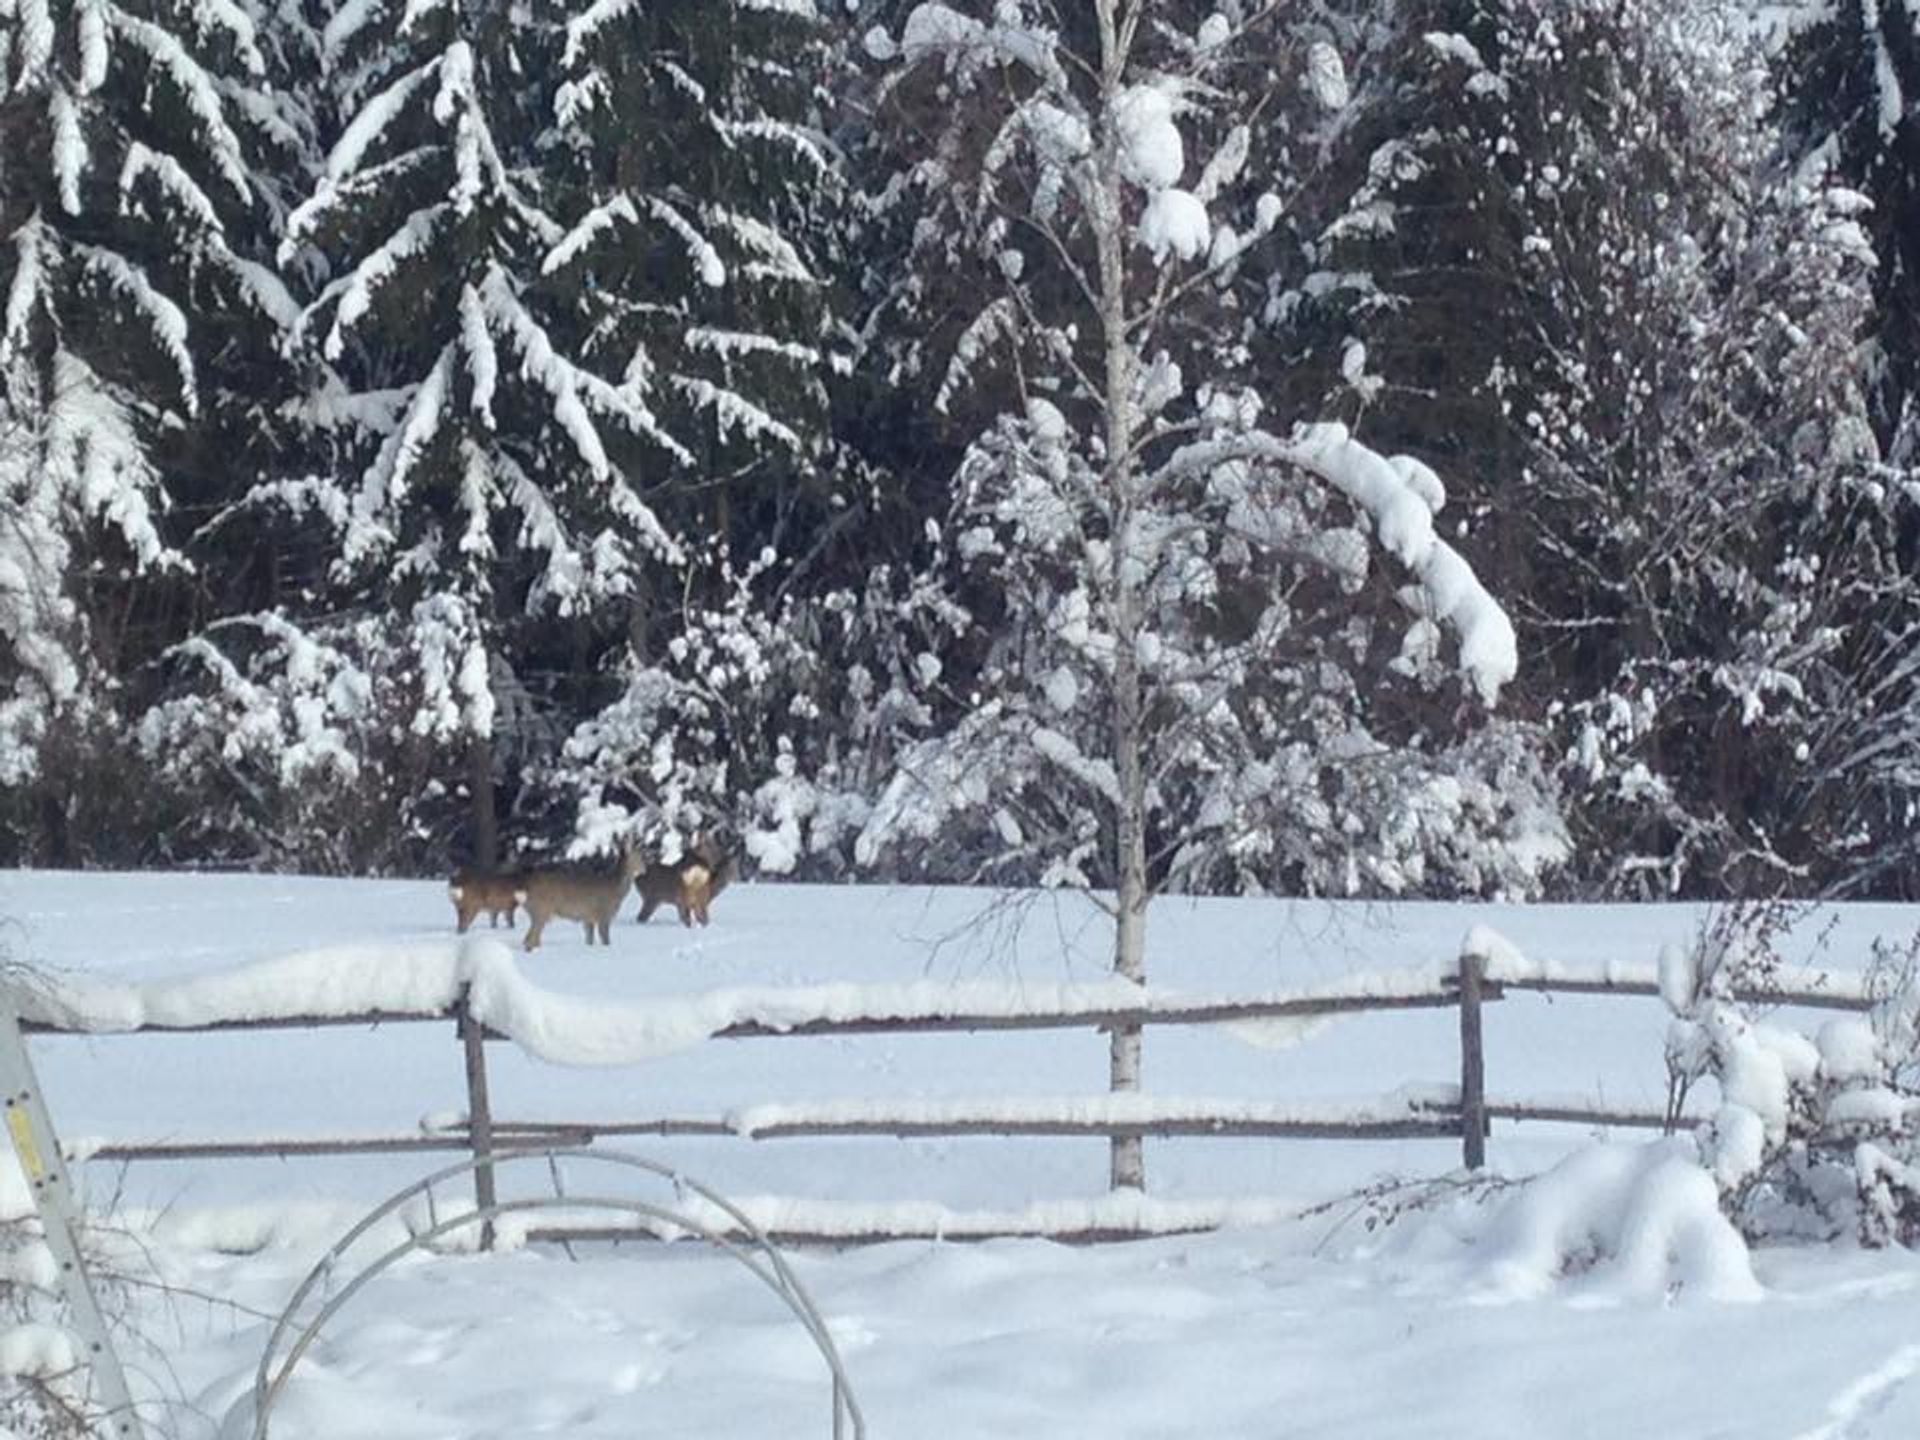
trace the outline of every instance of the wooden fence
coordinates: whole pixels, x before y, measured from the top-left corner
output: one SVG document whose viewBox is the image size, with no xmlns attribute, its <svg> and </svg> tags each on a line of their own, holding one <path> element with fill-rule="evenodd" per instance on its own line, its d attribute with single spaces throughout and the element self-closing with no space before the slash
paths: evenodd
<svg viewBox="0 0 1920 1440">
<path fill-rule="evenodd" d="M 576 1145 L 613 1137 L 732 1136 L 761 1140 L 801 1137 L 1042 1136 L 1109 1139 L 1192 1137 L 1375 1139 L 1459 1137 L 1464 1167 L 1475 1171 L 1485 1164 L 1485 1141 L 1493 1120 L 1526 1120 L 1617 1127 L 1665 1128 L 1671 1119 L 1661 1112 L 1500 1101 L 1487 1095 L 1483 1009 L 1514 991 L 1585 995 L 1659 995 L 1654 979 L 1524 973 L 1489 976 L 1488 957 L 1469 944 L 1456 967 L 1429 990 L 1370 990 L 1366 984 L 1305 997 L 1069 1008 L 1011 1013 L 928 1013 L 805 1020 L 788 1025 L 743 1021 L 715 1031 L 712 1039 L 736 1040 L 889 1034 L 1203 1025 L 1411 1009 L 1457 1009 L 1460 1065 L 1457 1091 L 1408 1097 L 1401 1114 L 1196 1113 L 1177 1105 L 1157 1107 L 1144 1095 L 1136 1113 L 1104 1117 L 1010 1116 L 1003 1107 L 927 1117 L 924 1106 L 891 1114 L 878 1101 L 862 1108 L 868 1113 L 787 1118 L 743 1126 L 738 1119 L 655 1115 L 616 1122 L 496 1118 L 489 1093 L 485 1045 L 505 1038 L 471 1015 L 465 993 L 446 1009 L 146 1025 L 136 1030 L 100 1032 L 26 1020 L 26 1033 L 93 1036 L 433 1023 L 450 1024 L 462 1048 L 468 1108 L 466 1121 L 435 1133 L 96 1144 L 85 1152 L 86 1160 L 129 1161 L 460 1151 L 482 1161 L 506 1148 Z M 1741 991 L 1733 998 L 1756 1003 L 1861 1011 L 1871 1008 L 1871 997 L 1815 979 Z M 489 1207 L 496 1199 L 492 1166 L 475 1168 L 476 1204 Z M 846 1243 L 852 1237 L 787 1230 L 778 1236 L 789 1243 Z M 1140 1232 L 1103 1230 L 1055 1236 L 1079 1240 L 1124 1238 Z"/>
</svg>

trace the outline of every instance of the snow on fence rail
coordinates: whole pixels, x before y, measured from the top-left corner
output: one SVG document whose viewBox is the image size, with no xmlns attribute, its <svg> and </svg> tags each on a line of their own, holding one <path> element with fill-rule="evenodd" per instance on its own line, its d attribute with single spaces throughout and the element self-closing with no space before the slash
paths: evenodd
<svg viewBox="0 0 1920 1440">
<path fill-rule="evenodd" d="M 1468 1169 L 1484 1165 L 1486 1135 L 1494 1119 L 1658 1128 L 1671 1123 L 1666 1114 L 1599 1108 L 1581 1100 L 1506 1102 L 1486 1096 L 1480 1010 L 1512 990 L 1581 994 L 1659 995 L 1656 964 L 1557 965 L 1530 960 L 1490 929 L 1474 927 L 1454 964 L 1355 976 L 1335 984 L 1250 995 L 1198 995 L 1160 991 L 1117 980 L 1085 984 L 916 983 L 729 989 L 613 1007 L 544 992 L 522 977 L 505 947 L 492 940 L 316 951 L 188 980 L 115 987 L 39 979 L 16 987 L 27 1034 L 205 1033 L 218 1031 L 451 1022 L 462 1044 L 468 1095 L 467 1119 L 428 1133 L 95 1143 L 77 1158 L 120 1161 L 460 1150 L 482 1161 L 499 1150 L 629 1136 L 735 1136 L 754 1140 L 864 1136 L 1224 1137 L 1373 1139 L 1458 1136 Z M 497 1119 L 488 1096 L 485 1044 L 508 1039 L 540 1059 L 575 1065 L 632 1064 L 717 1039 L 1236 1023 L 1423 1007 L 1459 1011 L 1459 1085 L 1409 1086 L 1366 1100 L 1285 1104 L 1222 1098 L 1170 1098 L 1127 1092 L 1091 1097 L 754 1105 L 715 1116 L 654 1116 L 619 1122 Z M 1233 1207 L 1147 1223 L 1125 1194 L 1090 1224 L 1085 1207 L 1051 1225 L 1044 1216 L 1016 1216 L 984 1229 L 934 1215 L 928 1234 L 1017 1233 L 1093 1240 L 1225 1223 Z M 1875 1003 L 1862 975 L 1798 969 L 1736 996 L 1747 1001 L 1858 1011 Z M 787 1240 L 880 1238 L 817 1225 L 781 1230 Z M 492 1166 L 475 1168 L 476 1200 L 483 1209 L 494 1201 Z"/>
</svg>

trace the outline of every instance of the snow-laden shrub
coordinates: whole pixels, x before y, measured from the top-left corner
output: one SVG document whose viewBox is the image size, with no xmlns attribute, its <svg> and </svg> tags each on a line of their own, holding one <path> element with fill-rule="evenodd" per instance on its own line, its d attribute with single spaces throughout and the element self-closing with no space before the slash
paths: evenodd
<svg viewBox="0 0 1920 1440">
<path fill-rule="evenodd" d="M 1598 1143 L 1578 1150 L 1542 1174 L 1520 1179 L 1478 1170 L 1419 1180 L 1385 1180 L 1306 1212 L 1307 1217 L 1338 1216 L 1338 1224 L 1355 1223 L 1370 1235 L 1366 1246 L 1434 1265 L 1474 1304 L 1506 1303 L 1556 1295 L 1582 1302 L 1667 1304 L 1679 1301 L 1746 1301 L 1761 1294 L 1747 1246 L 1737 1227 L 1721 1212 L 1717 1188 L 1699 1163 L 1696 1145 L 1687 1137 L 1669 1137 L 1647 1144 Z"/>
<path fill-rule="evenodd" d="M 26 1440 L 76 1440 L 92 1433 L 82 1341 L 57 1323 L 57 1265 L 41 1234 L 29 1201 L 21 1208 L 10 1195 L 0 1218 L 0 1432 Z M 6 1189 L 24 1191 L 24 1183 L 16 1178 Z M 18 1172 L 9 1152 L 6 1168 Z"/>
<path fill-rule="evenodd" d="M 1901 949 L 1877 940 L 1869 981 L 1877 1000 L 1870 1012 L 1826 1020 L 1810 1035 L 1775 1021 L 1738 996 L 1768 987 L 1781 970 L 1778 942 L 1793 914 L 1780 903 L 1728 906 L 1707 923 L 1691 949 L 1670 949 L 1661 960 L 1661 993 L 1674 1014 L 1667 1040 L 1670 1122 L 1677 1122 L 1689 1091 L 1704 1077 L 1716 1082 L 1720 1102 L 1696 1133 L 1701 1159 L 1717 1187 L 1725 1211 L 1750 1238 L 1855 1234 L 1865 1245 L 1910 1244 L 1920 1237 L 1920 1162 L 1915 1133 L 1920 1123 L 1920 1046 L 1916 1046 L 1916 1007 L 1920 1002 L 1920 936 Z"/>
<path fill-rule="evenodd" d="M 510 746 L 527 720 L 510 673 L 495 673 L 473 615 L 449 596 L 432 596 L 406 612 L 356 615 L 313 625 L 269 611 L 222 622 L 170 651 L 171 694 L 142 717 L 136 739 L 161 789 L 184 800 L 173 829 L 154 838 L 158 855 L 341 874 L 438 868 L 463 817 L 472 733 L 493 733 L 496 753 Z"/>
<path fill-rule="evenodd" d="M 687 608 L 672 639 L 656 654 L 630 653 L 621 661 L 615 698 L 575 727 L 556 760 L 533 780 L 575 812 L 576 847 L 595 847 L 614 834 L 639 833 L 670 850 L 676 839 L 716 825 L 738 833 L 746 857 L 757 871 L 799 878 L 845 874 L 854 840 L 899 749 L 928 722 L 927 693 L 941 682 L 942 613 L 916 585 L 878 567 L 861 590 L 800 597 L 784 591 L 770 551 L 743 568 L 720 564 L 721 598 L 714 605 Z"/>
</svg>

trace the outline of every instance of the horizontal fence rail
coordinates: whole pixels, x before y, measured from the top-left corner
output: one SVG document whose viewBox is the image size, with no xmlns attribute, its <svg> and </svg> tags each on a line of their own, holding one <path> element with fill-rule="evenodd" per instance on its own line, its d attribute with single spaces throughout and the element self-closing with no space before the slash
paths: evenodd
<svg viewBox="0 0 1920 1440">
<path fill-rule="evenodd" d="M 1874 1002 L 1868 997 L 1821 987 L 1804 985 L 1743 987 L 1730 997 L 1747 1004 L 1860 1012 L 1871 1008 Z M 1569 995 L 1608 995 L 1658 997 L 1661 993 L 1658 981 L 1554 978 L 1543 977 L 1487 982 L 1502 990 Z"/>
<path fill-rule="evenodd" d="M 84 1147 L 76 1159 L 118 1162 L 461 1151 L 473 1155 L 476 1201 L 483 1211 L 495 1205 L 493 1154 L 623 1137 L 730 1137 L 762 1141 L 851 1137 L 930 1138 L 982 1136 L 1104 1140 L 1151 1138 L 1391 1139 L 1459 1138 L 1466 1168 L 1482 1167 L 1492 1121 L 1562 1123 L 1607 1128 L 1666 1128 L 1676 1122 L 1665 1114 L 1594 1105 L 1507 1101 L 1487 1094 L 1481 1011 L 1512 992 L 1598 996 L 1659 996 L 1658 979 L 1643 971 L 1573 974 L 1529 968 L 1486 931 L 1469 935 L 1456 970 L 1414 982 L 1373 980 L 1305 995 L 1194 1000 L 1160 997 L 1139 1005 L 1075 1004 L 1010 1012 L 983 1006 L 732 1021 L 712 1028 L 707 1038 L 735 1040 L 984 1031 L 1107 1030 L 1138 1026 L 1232 1024 L 1384 1011 L 1456 1009 L 1460 1023 L 1459 1085 L 1404 1090 L 1365 1101 L 1294 1106 L 1162 1099 L 1129 1092 L 1068 1102 L 1082 1114 L 1046 1113 L 1046 1101 L 947 1101 L 892 1109 L 883 1102 L 751 1107 L 725 1115 L 636 1117 L 615 1120 L 501 1119 L 493 1116 L 485 1059 L 486 1043 L 510 1038 L 470 1012 L 468 989 L 446 1007 L 143 1023 L 115 1028 L 33 1019 L 21 1027 L 30 1035 L 200 1034 L 265 1030 L 445 1024 L 461 1042 L 468 1104 L 466 1121 L 420 1133 L 110 1141 Z M 1733 995 L 1741 1002 L 1850 1011 L 1871 1009 L 1873 998 L 1850 977 L 1806 973 Z M 926 1232 L 976 1239 L 990 1233 L 1046 1233 L 1057 1239 L 1085 1241 L 1139 1236 L 1142 1230 L 1117 1223 L 1042 1230 L 966 1231 L 934 1226 Z M 775 1228 L 776 1238 L 850 1243 L 899 1235 Z M 528 1238 L 636 1238 L 634 1230 L 529 1230 Z M 1214 1227 L 1201 1218 L 1154 1234 Z"/>
<path fill-rule="evenodd" d="M 1342 994 L 1275 999 L 1213 1000 L 1194 1004 L 1162 1003 L 1151 1006 L 1095 1006 L 1031 1010 L 1013 1013 L 965 1009 L 836 1018 L 820 1017 L 786 1023 L 741 1020 L 713 1030 L 709 1039 L 736 1039 L 1091 1028 L 1101 1030 L 1131 1025 L 1211 1025 L 1377 1011 L 1453 1008 L 1459 1001 L 1450 987 L 1420 993 Z M 99 1028 L 37 1020 L 22 1021 L 26 1034 L 105 1037 L 139 1034 L 199 1034 L 309 1028 L 368 1028 L 415 1023 L 456 1023 L 462 1012 L 459 1003 L 435 1009 L 172 1022 L 156 1021 L 118 1028 Z M 483 1026 L 484 1039 L 495 1041 L 513 1037 Z"/>
</svg>

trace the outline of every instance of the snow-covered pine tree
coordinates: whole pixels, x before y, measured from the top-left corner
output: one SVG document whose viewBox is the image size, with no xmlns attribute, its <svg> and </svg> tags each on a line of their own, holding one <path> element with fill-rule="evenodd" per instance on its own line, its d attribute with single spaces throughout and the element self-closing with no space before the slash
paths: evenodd
<svg viewBox="0 0 1920 1440">
<path fill-rule="evenodd" d="M 1879 261 L 1875 281 L 1873 401 L 1876 431 L 1891 462 L 1920 467 L 1920 7 L 1911 0 L 1838 0 L 1832 4 L 1783 8 L 1771 16 L 1787 26 L 1775 68 L 1784 119 L 1795 148 L 1809 163 L 1817 183 L 1843 182 L 1873 201 L 1860 222 L 1873 238 Z"/>
<path fill-rule="evenodd" d="M 316 189 L 291 215 L 283 254 L 311 245 L 328 275 L 302 320 L 301 336 L 340 379 L 339 388 L 315 397 L 311 408 L 359 432 L 353 471 L 314 503 L 338 530 L 334 579 L 393 616 L 397 643 L 381 648 L 409 658 L 405 728 L 442 751 L 437 786 L 470 791 L 472 850 L 492 858 L 495 690 L 521 655 L 531 617 L 547 614 L 580 626 L 631 591 L 637 572 L 678 552 L 645 498 L 641 456 L 684 459 L 684 449 L 662 428 L 643 380 L 585 364 L 580 352 L 585 316 L 548 274 L 548 259 L 570 232 L 556 210 L 550 157 L 540 146 L 554 89 L 555 29 L 524 7 L 373 2 L 340 6 L 323 29 L 324 58 L 341 120 Z"/>
<path fill-rule="evenodd" d="M 947 410 L 982 376 L 998 375 L 1003 399 L 965 454 L 947 535 L 981 655 L 969 672 L 927 678 L 954 688 L 935 733 L 909 753 L 859 840 L 864 859 L 961 831 L 1043 881 L 1105 891 L 1115 922 L 1114 972 L 1145 980 L 1145 913 L 1154 890 L 1216 856 L 1250 855 L 1276 883 L 1288 878 L 1289 837 L 1388 827 L 1407 884 L 1435 848 L 1422 842 L 1445 827 L 1478 840 L 1513 825 L 1530 792 L 1473 787 L 1386 743 L 1368 728 L 1373 660 L 1431 674 L 1445 623 L 1458 634 L 1466 701 L 1489 704 L 1516 670 L 1512 626 L 1435 524 L 1445 491 L 1418 460 L 1379 455 L 1335 423 L 1275 429 L 1247 380 L 1226 276 L 1273 228 L 1280 209 L 1248 119 L 1274 103 L 1337 112 L 1348 94 L 1340 55 L 1317 30 L 1286 28 L 1282 10 L 1097 0 L 1094 4 L 918 5 L 895 37 L 875 32 L 870 48 L 896 64 L 884 111 L 901 165 L 890 198 L 920 208 L 909 288 L 970 297 L 933 405 Z M 1375 543 L 1405 567 L 1404 603 L 1388 653 L 1354 597 L 1369 587 Z M 1140 1034 L 1121 1030 L 1112 1043 L 1114 1088 L 1138 1086 Z M 1114 1184 L 1144 1183 L 1139 1141 L 1115 1141 Z M 1487 884 L 1500 846 L 1472 842 L 1461 864 Z"/>
<path fill-rule="evenodd" d="M 1600 893 L 1743 893 L 1845 889 L 1909 855 L 1911 778 L 1894 759 L 1914 736 L 1914 587 L 1900 553 L 1911 503 L 1877 466 L 1858 343 L 1869 321 L 1871 258 L 1854 193 L 1777 167 L 1758 58 L 1717 9 L 1634 3 L 1602 9 L 1554 0 L 1417 9 L 1398 91 L 1382 98 L 1366 167 L 1323 253 L 1327 275 L 1368 277 L 1337 310 L 1383 376 L 1367 411 L 1374 432 L 1448 456 L 1512 591 L 1528 652 L 1541 657 L 1521 691 L 1559 729 L 1580 880 Z M 1294 313 L 1326 329 L 1331 286 L 1306 286 Z"/>
<path fill-rule="evenodd" d="M 743 495 L 779 516 L 820 443 L 826 307 L 806 227 L 827 188 L 828 153 L 811 128 L 810 10 L 803 6 L 404 6 L 376 1 L 339 7 L 322 33 L 339 125 L 318 186 L 292 216 L 283 254 L 311 249 L 326 277 L 300 331 L 331 375 L 307 411 L 361 440 L 350 479 L 290 488 L 286 497 L 336 531 L 334 579 L 366 603 L 395 610 L 414 684 L 403 727 L 448 755 L 440 786 L 471 792 L 473 850 L 491 852 L 496 739 L 523 752 L 535 734 L 605 703 L 606 677 L 632 645 L 648 652 L 678 625 L 686 564 L 723 551 Z M 495 736 L 499 702 L 511 704 L 519 733 Z"/>
<path fill-rule="evenodd" d="M 837 793 L 839 763 L 808 738 L 822 735 L 817 697 L 826 663 L 807 642 L 859 606 L 859 585 L 821 596 L 818 557 L 844 529 L 847 509 L 828 460 L 828 378 L 845 339 L 835 313 L 834 247 L 844 186 L 838 153 L 825 134 L 831 33 L 808 2 L 677 0 L 659 5 L 596 4 L 569 15 L 562 26 L 553 136 L 569 231 L 546 260 L 550 281 L 570 293 L 586 320 L 582 353 L 645 394 L 676 449 L 675 482 L 655 503 L 683 547 L 684 570 L 635 588 L 624 642 L 607 657 L 618 693 L 581 723 L 551 781 L 578 798 L 582 833 L 638 814 L 649 829 L 676 832 L 746 817 L 756 789 L 780 777 Z M 783 838 L 766 859 L 787 870 L 798 849 Z"/>
<path fill-rule="evenodd" d="M 340 617 L 326 577 L 335 551 L 330 526 L 308 522 L 339 494 L 334 477 L 343 461 L 339 414 L 308 399 L 340 389 L 322 361 L 291 343 L 303 309 L 325 269 L 309 245 L 282 250 L 288 217 L 313 189 L 323 165 L 318 117 L 324 112 L 321 30 L 302 0 L 274 0 L 257 8 L 255 40 L 264 67 L 253 90 L 236 95 L 254 168 L 256 207 L 244 236 L 276 323 L 262 326 L 249 306 L 206 304 L 195 317 L 214 354 L 202 377 L 207 401 L 173 488 L 176 508 L 194 519 L 183 543 L 194 574 L 193 600 L 153 676 L 153 693 L 133 730 L 159 810 L 147 842 L 155 862 L 193 861 L 356 873 L 393 867 L 396 859 L 380 818 L 395 819 L 365 698 L 374 686 L 362 617 Z"/>
<path fill-rule="evenodd" d="M 283 288 L 262 261 L 268 209 L 258 177 L 282 120 L 259 83 L 265 67 L 253 12 L 243 5 L 173 0 L 135 6 L 62 0 L 9 0 L 0 53 L 0 140 L 7 152 L 0 204 L 0 524 L 0 780 L 19 824 L 2 827 L 41 859 L 72 861 L 87 844 L 83 829 L 131 841 L 123 783 L 82 783 L 82 770 L 122 762 L 124 685 L 167 639 L 183 604 L 133 599 L 158 574 L 182 571 L 182 533 L 167 520 L 175 497 L 195 506 L 222 481 L 197 474 L 214 459 L 198 442 L 228 398 L 256 383 L 241 372 L 267 357 L 290 310 Z M 112 796 L 112 824 L 97 826 L 78 812 L 89 796 Z M 62 759 L 50 768 L 48 746 L 57 741 Z"/>
</svg>

